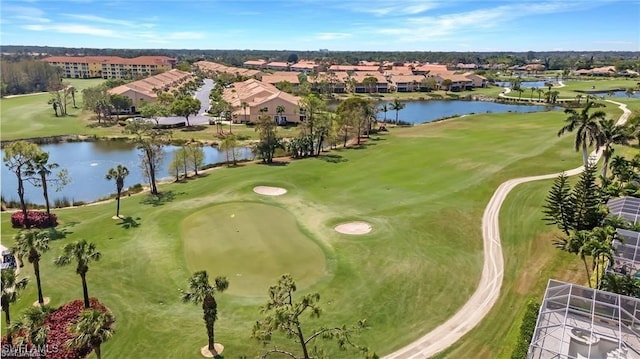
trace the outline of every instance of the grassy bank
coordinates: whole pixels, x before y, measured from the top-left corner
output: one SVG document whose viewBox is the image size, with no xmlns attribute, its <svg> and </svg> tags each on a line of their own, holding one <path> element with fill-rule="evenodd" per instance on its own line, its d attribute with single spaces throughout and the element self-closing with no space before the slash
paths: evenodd
<svg viewBox="0 0 640 359">
<path fill-rule="evenodd" d="M 118 319 L 118 332 L 102 351 L 113 357 L 199 357 L 199 349 L 206 340 L 199 307 L 180 303 L 178 288 L 184 288 L 191 271 L 205 260 L 192 258 L 184 251 L 196 241 L 210 252 L 211 275 L 227 275 L 232 289 L 238 270 L 230 271 L 218 257 L 226 255 L 216 241 L 239 253 L 249 249 L 242 236 L 231 237 L 229 214 L 216 204 L 259 203 L 284 210 L 292 217 L 303 236 L 296 238 L 322 250 L 322 274 L 311 276 L 306 288 L 321 292 L 323 315 L 316 324 L 349 323 L 366 317 L 371 327 L 358 338 L 381 354 L 392 351 L 442 323 L 466 301 L 479 281 L 483 255 L 480 222 L 485 205 L 498 184 L 512 177 L 551 172 L 579 165 L 580 156 L 571 150 L 572 138 L 554 136 L 564 117 L 562 113 L 505 114 L 478 115 L 409 128 L 393 129 L 391 133 L 371 139 L 366 146 L 334 152 L 322 158 L 295 161 L 285 166 L 254 165 L 214 170 L 198 180 L 161 186 L 166 196 L 154 201 L 142 194 L 123 199 L 122 208 L 126 221 L 113 220 L 115 203 L 56 211 L 68 238 L 52 242 L 52 251 L 43 256 L 42 271 L 44 291 L 55 306 L 81 295 L 80 280 L 71 268 L 54 268 L 51 262 L 63 244 L 83 238 L 94 241 L 103 254 L 103 260 L 92 265 L 88 277 L 90 292 L 113 309 Z M 220 307 L 216 338 L 226 346 L 225 357 L 254 356 L 262 350 L 260 344 L 249 339 L 250 327 L 260 317 L 258 306 L 266 297 L 231 291 L 218 296 Z M 333 225 L 354 219 L 369 221 L 374 227 L 373 233 L 355 238 L 335 233 Z M 201 238 L 185 237 L 185 228 L 192 228 L 190 216 L 203 210 L 211 226 L 198 228 Z M 257 196 L 251 189 L 258 184 L 282 186 L 290 191 L 282 197 Z M 515 217 L 502 221 L 506 238 L 515 236 L 527 222 Z M 510 255 L 517 259 L 539 254 L 526 245 L 528 237 L 517 237 L 524 244 L 514 245 Z M 29 286 L 20 302 L 13 308 L 14 314 L 30 305 L 35 297 L 35 286 Z M 9 246 L 16 231 L 8 225 L 8 214 L 2 214 L 2 241 Z M 271 226 L 249 219 L 257 232 L 271 232 Z M 276 262 L 284 260 L 285 251 L 275 251 L 265 258 Z M 282 236 L 269 236 L 274 246 L 286 245 Z M 244 279 L 258 274 L 255 269 L 241 274 Z M 524 296 L 536 291 L 536 287 L 523 287 Z M 28 264 L 23 273 L 33 276 Z M 556 261 L 558 268 L 564 268 L 563 260 Z M 504 315 L 493 319 L 505 322 Z"/>
</svg>

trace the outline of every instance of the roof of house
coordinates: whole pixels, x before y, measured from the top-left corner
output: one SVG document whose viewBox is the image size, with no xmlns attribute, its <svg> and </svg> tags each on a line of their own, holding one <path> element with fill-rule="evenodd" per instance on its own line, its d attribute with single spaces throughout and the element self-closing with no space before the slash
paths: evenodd
<svg viewBox="0 0 640 359">
<path fill-rule="evenodd" d="M 244 102 L 251 107 L 259 105 L 275 98 L 279 98 L 292 104 L 297 105 L 300 98 L 279 90 L 273 85 L 253 79 L 250 79 L 243 82 L 237 82 L 233 84 L 232 88 L 225 89 L 223 95 L 224 99 L 237 109 L 242 107 L 242 103 Z"/>
<path fill-rule="evenodd" d="M 267 67 L 287 67 L 290 65 L 286 62 L 269 62 L 267 65 Z"/>
<path fill-rule="evenodd" d="M 395 83 L 411 83 L 415 81 L 416 82 L 420 83 L 426 77 L 423 75 L 392 75 L 391 77 L 391 81 Z"/>
<path fill-rule="evenodd" d="M 248 60 L 243 63 L 245 65 L 261 66 L 266 64 L 268 62 L 265 60 Z"/>
<path fill-rule="evenodd" d="M 95 63 L 118 64 L 130 64 L 153 65 L 158 65 L 169 64 L 176 61 L 174 58 L 163 56 L 141 56 L 133 58 L 124 58 L 116 56 L 85 56 L 81 57 L 77 56 L 51 56 L 42 60 L 51 63 L 59 62 L 78 63 Z"/>
<path fill-rule="evenodd" d="M 422 64 L 420 65 L 414 65 L 414 72 L 420 72 L 437 73 L 448 72 L 447 66 L 446 65 L 438 64 Z"/>
<path fill-rule="evenodd" d="M 472 80 L 463 74 L 459 74 L 452 72 L 441 72 L 434 75 L 435 76 L 445 80 L 447 79 L 452 81 L 453 82 L 468 82 L 472 81 Z"/>
<path fill-rule="evenodd" d="M 298 63 L 291 65 L 291 69 L 307 69 L 312 70 L 316 69 L 319 65 L 312 63 L 307 62 L 303 63 L 298 62 Z"/>
<path fill-rule="evenodd" d="M 155 99 L 157 96 L 156 91 L 164 89 L 166 86 L 169 90 L 171 89 L 179 87 L 185 82 L 190 80 L 194 77 L 190 73 L 176 69 L 168 71 L 136 81 L 131 82 L 111 89 L 107 92 L 111 94 L 123 94 L 129 91 L 134 91 Z"/>
<path fill-rule="evenodd" d="M 193 64 L 202 70 L 211 71 L 221 73 L 227 73 L 239 75 L 249 77 L 254 77 L 258 76 L 262 74 L 262 72 L 258 70 L 249 69 L 233 67 L 234 66 L 228 66 L 213 62 L 205 61 L 199 61 Z"/>
<path fill-rule="evenodd" d="M 279 72 L 275 72 L 271 74 L 267 74 L 263 75 L 262 80 L 263 82 L 271 84 L 276 84 L 280 82 L 286 81 L 292 84 L 299 84 L 300 82 L 298 76 L 299 73 L 295 72 L 281 71 Z"/>
<path fill-rule="evenodd" d="M 392 68 L 384 70 L 385 75 L 413 75 L 413 69 L 407 66 L 393 66 Z"/>
<path fill-rule="evenodd" d="M 380 67 L 380 66 L 355 65 L 354 65 L 332 65 L 329 67 L 329 71 L 379 71 Z"/>
<path fill-rule="evenodd" d="M 373 77 L 377 79 L 378 83 L 387 83 L 387 81 L 384 75 L 376 71 L 370 72 L 372 71 L 357 71 L 352 74 L 352 76 L 356 81 L 357 83 L 361 83 L 368 77 Z"/>
</svg>

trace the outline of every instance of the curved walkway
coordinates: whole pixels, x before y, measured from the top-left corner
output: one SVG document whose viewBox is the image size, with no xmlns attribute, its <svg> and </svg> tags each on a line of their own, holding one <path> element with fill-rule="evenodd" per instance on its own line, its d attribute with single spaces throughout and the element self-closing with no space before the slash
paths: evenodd
<svg viewBox="0 0 640 359">
<path fill-rule="evenodd" d="M 482 221 L 482 227 L 484 250 L 484 263 L 481 278 L 477 289 L 465 305 L 447 321 L 420 338 L 395 352 L 384 357 L 384 359 L 419 359 L 431 357 L 451 346 L 463 336 L 470 331 L 486 316 L 498 299 L 503 278 L 504 264 L 501 247 L 499 228 L 499 213 L 502 204 L 511 190 L 522 183 L 556 178 L 560 173 L 526 177 L 508 180 L 500 185 L 491 198 L 485 210 Z M 616 124 L 624 124 L 632 112 L 624 104 L 609 100 L 605 100 L 619 106 L 623 113 Z M 565 172 L 568 177 L 581 173 L 585 167 L 582 166 Z M 601 152 L 599 149 L 591 154 L 598 160 Z"/>
</svg>

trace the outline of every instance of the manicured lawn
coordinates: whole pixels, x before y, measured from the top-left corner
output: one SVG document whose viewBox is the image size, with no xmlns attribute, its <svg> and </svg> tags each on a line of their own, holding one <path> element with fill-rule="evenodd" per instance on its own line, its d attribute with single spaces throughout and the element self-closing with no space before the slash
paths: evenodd
<svg viewBox="0 0 640 359">
<path fill-rule="evenodd" d="M 78 108 L 73 109 L 71 97 L 67 108 L 68 116 L 60 117 L 55 116 L 52 106 L 46 103 L 52 95 L 46 93 L 0 99 L 1 139 L 6 140 L 61 135 L 89 135 L 101 133 L 105 135 L 119 134 L 120 130 L 114 131 L 103 131 L 87 126 L 90 124 L 86 120 L 92 115 L 88 112 L 82 112 L 82 89 L 97 85 L 104 80 L 98 79 L 81 80 L 77 79 L 72 79 L 68 81 L 77 89 L 76 96 L 76 103 Z"/>
<path fill-rule="evenodd" d="M 326 274 L 325 257 L 320 246 L 300 230 L 293 215 L 285 209 L 262 203 L 232 202 L 218 205 L 214 205 L 192 213 L 183 220 L 181 236 L 184 242 L 185 260 L 190 271 L 206 270 L 210 273 L 229 273 L 234 285 L 228 289 L 231 294 L 251 296 L 261 296 L 266 293 L 273 279 L 284 273 L 289 273 L 296 278 L 299 289 L 307 288 Z"/>
<path fill-rule="evenodd" d="M 124 222 L 112 220 L 115 203 L 56 211 L 62 223 L 59 229 L 68 232 L 67 238 L 52 243 L 52 251 L 43 255 L 42 276 L 45 295 L 51 297 L 54 306 L 81 296 L 80 280 L 71 268 L 55 268 L 51 263 L 63 244 L 82 238 L 94 241 L 103 254 L 103 261 L 92 264 L 88 276 L 90 293 L 112 308 L 116 316 L 118 332 L 102 351 L 112 357 L 199 357 L 199 348 L 207 341 L 200 307 L 180 303 L 179 295 L 195 263 L 210 261 L 211 276 L 228 275 L 231 289 L 217 298 L 220 305 L 216 339 L 225 344 L 225 357 L 256 356 L 263 348 L 248 337 L 252 323 L 260 318 L 258 307 L 266 298 L 240 293 L 249 285 L 237 279 L 238 265 L 232 258 L 249 258 L 252 249 L 241 241 L 257 241 L 243 237 L 241 233 L 269 233 L 280 220 L 287 225 L 279 232 L 294 235 L 293 239 L 270 235 L 279 246 L 289 246 L 294 239 L 301 248 L 321 248 L 326 259 L 320 264 L 316 255 L 310 264 L 315 280 L 307 290 L 320 291 L 323 315 L 313 326 L 350 323 L 366 317 L 371 327 L 357 339 L 382 354 L 402 346 L 443 322 L 465 302 L 478 284 L 482 263 L 481 218 L 485 205 L 498 184 L 512 177 L 551 172 L 579 165 L 580 155 L 571 149 L 573 138 L 555 136 L 565 114 L 549 112 L 526 114 L 485 114 L 396 130 L 371 140 L 362 148 L 335 151 L 328 157 L 295 161 L 285 166 L 252 165 L 214 170 L 198 180 L 161 186 L 165 200 L 151 202 L 144 194 L 123 199 L 122 213 L 132 217 Z M 256 203 L 265 205 L 278 219 L 246 218 L 246 225 L 237 228 L 224 206 L 243 203 L 249 205 L 248 213 L 256 213 Z M 333 226 L 346 220 L 364 220 L 372 223 L 374 231 L 368 235 L 352 237 L 335 233 Z M 519 241 L 509 253 L 525 263 L 536 260 L 538 253 L 527 245 L 533 236 L 503 235 Z M 524 221 L 516 216 L 502 222 L 513 233 L 540 216 L 532 204 Z M 290 191 L 282 197 L 258 196 L 250 189 L 259 184 L 282 186 Z M 284 249 L 271 251 L 269 262 L 305 259 L 308 253 L 293 253 Z M 15 315 L 35 300 L 35 286 L 31 285 L 13 311 Z M 8 214 L 2 214 L 2 237 L 8 247 L 15 232 L 8 224 Z M 194 216 L 210 218 L 211 230 L 195 225 Z M 203 251 L 196 259 L 187 259 L 192 245 Z M 536 287 L 522 287 L 524 296 L 536 291 Z M 355 355 L 333 352 L 333 357 L 351 357 Z M 30 265 L 26 265 L 23 272 L 32 277 Z M 555 260 L 552 265 L 563 268 L 562 260 Z M 255 263 L 240 264 L 241 268 L 252 268 Z M 511 322 L 508 317 L 499 316 L 499 322 Z M 302 268 L 298 261 L 291 271 Z M 268 284 L 278 280 L 275 274 Z"/>
</svg>

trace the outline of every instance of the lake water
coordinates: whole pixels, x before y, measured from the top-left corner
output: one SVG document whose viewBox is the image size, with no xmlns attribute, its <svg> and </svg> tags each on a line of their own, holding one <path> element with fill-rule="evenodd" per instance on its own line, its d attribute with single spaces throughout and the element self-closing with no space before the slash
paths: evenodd
<svg viewBox="0 0 640 359">
<path fill-rule="evenodd" d="M 139 183 L 146 184 L 140 164 L 139 151 L 134 144 L 120 141 L 97 141 L 95 142 L 77 142 L 41 145 L 42 150 L 50 153 L 50 162 L 54 162 L 67 169 L 72 181 L 59 192 L 54 192 L 53 188 L 49 188 L 49 195 L 51 204 L 57 198 L 65 197 L 70 200 L 90 202 L 116 192 L 115 182 L 105 180 L 105 176 L 109 169 L 121 164 L 128 168 L 130 173 L 125 180 L 125 188 Z M 1 171 L 1 191 L 3 198 L 18 200 L 17 189 L 17 181 L 15 176 L 3 163 Z M 179 147 L 173 146 L 166 146 L 163 161 L 158 173 L 160 179 L 169 179 L 173 177 L 168 171 L 169 164 L 172 160 L 173 154 Z M 226 161 L 226 154 L 214 147 L 206 146 L 202 148 L 205 153 L 205 164 L 221 163 Z M 39 204 L 44 204 L 41 188 L 36 188 L 29 184 L 25 184 L 25 196 L 28 201 Z M 249 148 L 241 148 L 239 159 L 252 159 L 253 156 Z M 0 152 L 4 157 L 4 151 Z"/>
<path fill-rule="evenodd" d="M 612 93 L 606 92 L 600 92 L 595 94 L 598 96 L 604 96 L 605 98 L 609 97 L 628 98 L 640 98 L 640 91 L 634 91 L 634 93 L 630 96 L 627 95 L 626 91 L 613 91 Z"/>
<path fill-rule="evenodd" d="M 527 112 L 539 112 L 554 108 L 552 107 L 533 105 L 524 105 L 506 104 L 482 101 L 409 101 L 405 102 L 405 108 L 399 111 L 398 116 L 399 120 L 415 124 L 428 122 L 457 115 L 476 114 L 484 113 Z M 386 115 L 387 122 L 395 121 L 396 111 L 388 111 Z M 384 120 L 385 115 L 384 112 L 379 112 L 377 116 L 378 120 Z"/>
<path fill-rule="evenodd" d="M 521 82 L 521 87 L 524 88 L 540 88 L 544 89 L 548 87 L 545 84 L 549 82 L 554 83 L 558 82 L 554 79 L 546 79 L 548 80 L 536 81 L 525 81 Z M 511 86 L 511 82 L 505 81 L 501 82 L 495 82 L 494 86 L 510 88 Z"/>
</svg>

